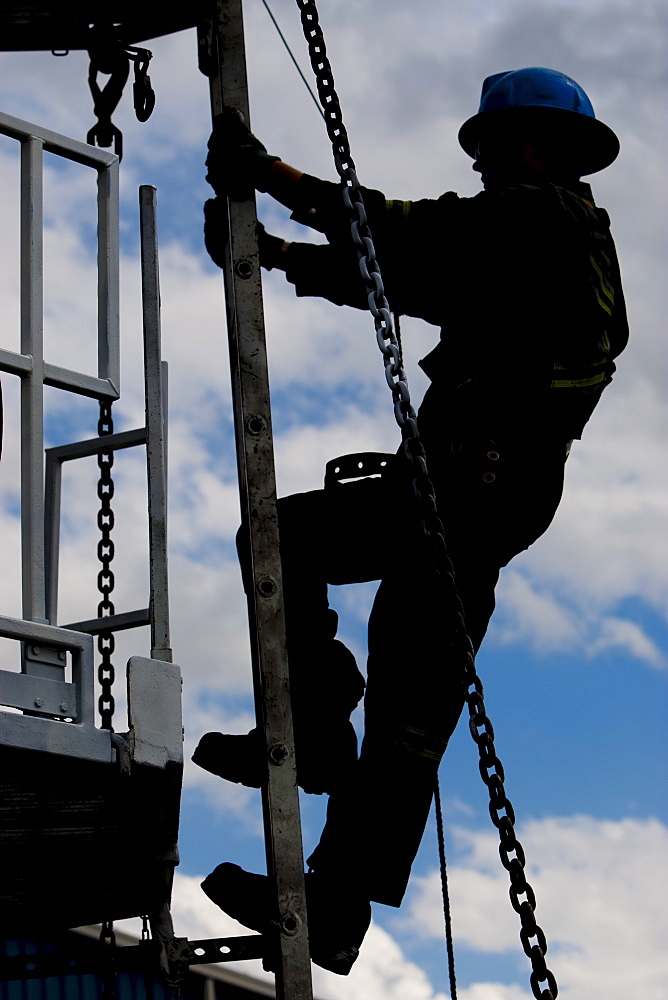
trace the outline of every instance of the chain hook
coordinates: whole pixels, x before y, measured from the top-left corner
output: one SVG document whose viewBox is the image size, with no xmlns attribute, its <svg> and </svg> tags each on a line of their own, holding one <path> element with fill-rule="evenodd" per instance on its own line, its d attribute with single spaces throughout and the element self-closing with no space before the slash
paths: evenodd
<svg viewBox="0 0 668 1000">
<path fill-rule="evenodd" d="M 126 53 L 134 64 L 133 103 L 136 117 L 139 122 L 145 122 L 150 118 L 155 106 L 155 93 L 152 87 L 150 77 L 147 71 L 149 63 L 152 57 L 152 52 L 146 49 L 131 46 L 127 46 Z"/>
<path fill-rule="evenodd" d="M 129 74 L 129 57 L 123 44 L 109 27 L 94 26 L 91 33 L 92 42 L 88 50 L 90 59 L 88 82 L 94 104 L 94 111 L 98 121 L 87 133 L 87 143 L 106 148 L 114 145 L 114 152 L 122 160 L 122 133 L 113 124 L 111 118 L 122 96 L 123 90 Z M 111 77 L 101 88 L 97 81 L 98 72 Z"/>
</svg>

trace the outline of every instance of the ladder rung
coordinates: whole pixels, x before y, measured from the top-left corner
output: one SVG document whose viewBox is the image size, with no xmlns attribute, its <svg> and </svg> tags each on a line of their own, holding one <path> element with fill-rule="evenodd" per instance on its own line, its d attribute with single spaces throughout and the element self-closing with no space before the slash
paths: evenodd
<svg viewBox="0 0 668 1000">
<path fill-rule="evenodd" d="M 264 957 L 266 950 L 266 943 L 263 935 L 243 935 L 237 937 L 188 941 L 189 956 L 188 961 L 189 965 L 256 959 Z"/>
</svg>

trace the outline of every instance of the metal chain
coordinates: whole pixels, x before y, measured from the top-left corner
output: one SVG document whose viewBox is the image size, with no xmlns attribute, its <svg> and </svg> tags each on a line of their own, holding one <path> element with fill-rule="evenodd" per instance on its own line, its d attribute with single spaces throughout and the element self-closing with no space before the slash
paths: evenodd
<svg viewBox="0 0 668 1000">
<path fill-rule="evenodd" d="M 103 451 L 98 454 L 98 465 L 100 473 L 97 489 L 100 506 L 97 517 L 97 522 L 101 535 L 97 548 L 97 555 L 102 567 L 98 573 L 97 585 L 102 598 L 98 605 L 97 613 L 100 618 L 115 614 L 115 608 L 110 596 L 115 584 L 114 575 L 110 567 L 115 553 L 111 532 L 114 526 L 114 514 L 110 504 L 114 494 L 114 484 L 111 474 L 114 458 L 113 449 Z M 112 688 L 115 677 L 115 670 L 111 659 L 115 648 L 115 638 L 111 629 L 98 634 L 98 651 L 101 657 L 98 669 L 98 679 L 102 689 L 98 701 L 102 729 L 113 731 L 112 721 L 115 705 Z M 98 423 L 98 435 L 101 437 L 113 434 L 113 423 L 111 402 L 100 401 L 100 415 Z"/>
<path fill-rule="evenodd" d="M 548 947 L 545 935 L 535 918 L 536 900 L 534 890 L 525 877 L 525 852 L 515 834 L 515 816 L 513 807 L 505 792 L 504 784 L 505 778 L 503 767 L 495 751 L 493 726 L 485 710 L 483 686 L 476 675 L 474 689 L 467 694 L 470 732 L 479 749 L 479 768 L 482 779 L 488 788 L 490 801 L 490 816 L 499 833 L 500 840 L 499 851 L 501 860 L 510 877 L 510 900 L 521 921 L 520 938 L 524 952 L 531 961 L 532 971 L 530 981 L 534 997 L 538 1000 L 552 1000 L 557 997 L 558 989 L 554 974 L 546 967 L 545 956 Z M 547 989 L 541 990 L 540 983 L 547 981 Z"/>
<path fill-rule="evenodd" d="M 437 513 L 435 490 L 428 476 L 425 451 L 419 437 L 415 411 L 412 406 L 399 344 L 395 333 L 351 152 L 316 7 L 314 0 L 296 0 L 298 6 L 328 133 L 333 149 L 335 166 L 342 182 L 343 201 L 351 220 L 352 238 L 357 248 L 360 271 L 367 289 L 368 302 L 374 321 L 378 345 L 384 358 L 386 380 L 393 396 L 395 418 L 401 430 L 404 452 L 412 470 L 414 491 L 421 516 L 435 578 L 449 610 L 453 653 L 462 664 L 471 731 L 479 748 L 481 773 L 489 791 L 491 816 L 501 838 L 501 858 L 511 877 L 511 903 L 521 919 L 520 939 L 525 952 L 532 962 L 531 986 L 535 1000 L 555 1000 L 558 990 L 555 978 L 544 962 L 547 945 L 544 933 L 535 921 L 535 895 L 524 875 L 524 853 L 514 833 L 514 813 L 503 788 L 503 769 L 494 750 L 492 726 L 485 711 L 483 685 L 476 672 L 473 647 L 466 631 L 463 605 L 456 591 L 454 567 L 447 551 L 443 526 Z M 499 810 L 505 810 L 505 816 L 499 817 Z M 547 982 L 547 988 L 541 989 L 542 982 Z M 492 765 L 495 773 L 487 774 Z"/>
</svg>

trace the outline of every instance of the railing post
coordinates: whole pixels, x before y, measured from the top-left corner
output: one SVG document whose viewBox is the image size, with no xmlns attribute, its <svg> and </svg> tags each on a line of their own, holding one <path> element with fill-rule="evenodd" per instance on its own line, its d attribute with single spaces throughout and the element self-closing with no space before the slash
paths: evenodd
<svg viewBox="0 0 668 1000">
<path fill-rule="evenodd" d="M 145 383 L 147 468 L 148 472 L 151 641 L 151 656 L 171 663 L 172 651 L 170 647 L 167 557 L 167 495 L 165 449 L 165 416 L 163 406 L 163 373 L 161 363 L 160 291 L 159 282 L 156 201 L 156 188 L 143 184 L 140 188 L 140 214 Z"/>
<path fill-rule="evenodd" d="M 21 353 L 31 359 L 30 373 L 21 380 L 21 395 L 22 563 L 23 595 L 23 618 L 42 623 L 46 623 L 44 573 L 43 464 L 43 388 L 44 370 L 43 347 L 43 291 L 42 162 L 43 144 L 38 138 L 30 137 L 21 141 Z"/>
</svg>

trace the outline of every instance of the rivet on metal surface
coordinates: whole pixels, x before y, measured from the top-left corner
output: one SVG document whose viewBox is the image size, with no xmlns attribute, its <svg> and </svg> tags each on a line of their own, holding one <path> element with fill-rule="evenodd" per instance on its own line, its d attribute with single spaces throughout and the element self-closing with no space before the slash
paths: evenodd
<svg viewBox="0 0 668 1000">
<path fill-rule="evenodd" d="M 264 430 L 266 425 L 264 418 L 258 415 L 252 415 L 247 419 L 246 425 L 248 432 L 254 435 L 260 435 Z"/>
<path fill-rule="evenodd" d="M 58 657 L 61 661 L 65 661 L 67 655 L 65 650 L 60 650 L 58 653 Z"/>
<path fill-rule="evenodd" d="M 236 274 L 241 278 L 247 280 L 253 275 L 253 266 L 250 260 L 243 258 L 236 262 L 234 269 Z"/>
<path fill-rule="evenodd" d="M 271 577 L 266 577 L 258 583 L 258 591 L 261 596 L 267 598 L 274 596 L 277 591 L 277 587 L 275 582 Z"/>
<path fill-rule="evenodd" d="M 34 706 L 38 708 L 42 707 L 44 703 L 42 698 L 35 698 L 34 701 Z"/>
<path fill-rule="evenodd" d="M 269 748 L 268 755 L 270 762 L 277 766 L 282 766 L 288 758 L 289 754 L 288 748 L 283 743 L 276 743 Z"/>
<path fill-rule="evenodd" d="M 295 936 L 300 929 L 302 922 L 298 914 L 292 912 L 288 912 L 281 917 L 279 921 L 279 928 L 281 932 L 287 936 Z"/>
<path fill-rule="evenodd" d="M 32 646 L 31 649 L 32 655 L 36 655 L 35 656 L 39 655 L 40 651 L 40 647 L 38 646 Z"/>
<path fill-rule="evenodd" d="M 60 711 L 64 712 L 68 710 L 68 705 L 65 701 L 59 705 Z"/>
</svg>

